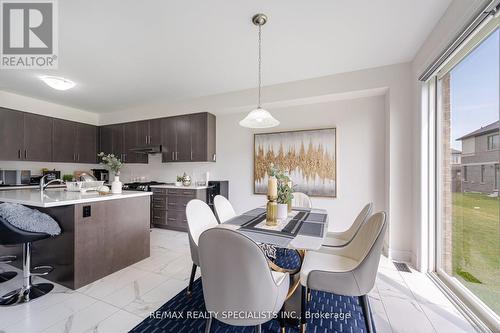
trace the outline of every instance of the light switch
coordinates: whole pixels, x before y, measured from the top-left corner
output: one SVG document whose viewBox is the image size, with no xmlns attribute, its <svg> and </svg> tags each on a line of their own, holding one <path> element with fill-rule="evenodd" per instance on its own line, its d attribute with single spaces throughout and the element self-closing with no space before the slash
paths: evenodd
<svg viewBox="0 0 500 333">
<path fill-rule="evenodd" d="M 90 217 L 91 215 L 91 206 L 83 206 L 83 218 Z"/>
</svg>

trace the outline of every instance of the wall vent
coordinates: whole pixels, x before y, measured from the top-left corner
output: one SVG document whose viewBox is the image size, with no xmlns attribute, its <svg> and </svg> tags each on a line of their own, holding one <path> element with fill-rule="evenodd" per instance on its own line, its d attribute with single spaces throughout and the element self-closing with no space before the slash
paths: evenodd
<svg viewBox="0 0 500 333">
<path fill-rule="evenodd" d="M 397 269 L 398 271 L 402 272 L 406 272 L 411 273 L 411 271 L 406 263 L 402 263 L 393 261 L 393 263 Z"/>
</svg>

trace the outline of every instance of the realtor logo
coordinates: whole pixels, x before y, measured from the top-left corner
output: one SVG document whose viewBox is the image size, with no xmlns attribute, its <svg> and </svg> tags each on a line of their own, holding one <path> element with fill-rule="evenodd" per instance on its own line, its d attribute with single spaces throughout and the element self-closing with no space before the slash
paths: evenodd
<svg viewBox="0 0 500 333">
<path fill-rule="evenodd" d="M 5 69 L 57 69 L 57 13 L 56 0 L 33 0 L 29 2 L 18 0 L 0 0 L 1 33 L 0 68 Z"/>
</svg>

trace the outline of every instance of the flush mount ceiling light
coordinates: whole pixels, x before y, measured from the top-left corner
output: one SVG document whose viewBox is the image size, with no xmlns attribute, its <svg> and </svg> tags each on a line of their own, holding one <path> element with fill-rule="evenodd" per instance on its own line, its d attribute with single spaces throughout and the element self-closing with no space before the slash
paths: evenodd
<svg viewBox="0 0 500 333">
<path fill-rule="evenodd" d="M 244 119 L 239 122 L 240 126 L 250 128 L 268 128 L 278 126 L 280 122 L 276 119 L 267 111 L 261 107 L 261 66 L 262 62 L 261 51 L 261 44 L 262 39 L 261 36 L 261 32 L 262 26 L 266 23 L 268 19 L 266 15 L 262 14 L 257 14 L 253 16 L 252 21 L 254 25 L 258 26 L 258 58 L 258 103 L 257 108 L 248 113 L 248 114 Z"/>
<path fill-rule="evenodd" d="M 63 91 L 66 90 L 73 88 L 76 84 L 76 83 L 70 80 L 61 77 L 53 76 L 40 76 L 39 78 L 45 83 L 49 86 L 54 89 Z"/>
</svg>

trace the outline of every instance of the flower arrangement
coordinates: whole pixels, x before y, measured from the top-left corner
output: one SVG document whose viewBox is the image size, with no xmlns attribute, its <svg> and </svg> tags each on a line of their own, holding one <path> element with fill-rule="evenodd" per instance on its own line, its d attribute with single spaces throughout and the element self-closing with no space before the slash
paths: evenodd
<svg viewBox="0 0 500 333">
<path fill-rule="evenodd" d="M 100 152 L 97 156 L 101 159 L 100 163 L 105 165 L 110 171 L 114 172 L 117 177 L 120 173 L 120 170 L 122 166 L 122 164 L 121 160 L 117 158 L 114 154 L 105 154 L 104 152 Z"/>
</svg>

